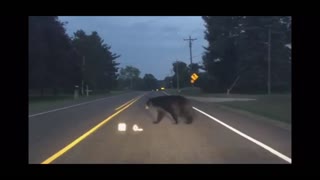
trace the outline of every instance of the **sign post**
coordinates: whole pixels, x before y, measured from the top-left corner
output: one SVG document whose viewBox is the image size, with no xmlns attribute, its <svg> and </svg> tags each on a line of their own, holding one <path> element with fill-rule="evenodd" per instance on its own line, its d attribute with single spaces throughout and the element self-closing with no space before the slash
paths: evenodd
<svg viewBox="0 0 320 180">
<path fill-rule="evenodd" d="M 79 95 L 79 86 L 77 85 L 75 86 L 74 95 L 74 99 L 77 99 Z"/>
</svg>

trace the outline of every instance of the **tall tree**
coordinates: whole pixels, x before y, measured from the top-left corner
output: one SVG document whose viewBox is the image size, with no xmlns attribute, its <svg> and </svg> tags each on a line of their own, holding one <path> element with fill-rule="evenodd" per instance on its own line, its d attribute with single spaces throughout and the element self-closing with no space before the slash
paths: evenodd
<svg viewBox="0 0 320 180">
<path fill-rule="evenodd" d="M 123 68 L 120 69 L 119 80 L 126 85 L 128 85 L 126 86 L 131 88 L 129 89 L 133 89 L 133 88 L 137 82 L 141 82 L 140 81 L 139 77 L 141 72 L 140 71 L 138 68 L 131 66 L 125 66 L 127 67 Z"/>
<path fill-rule="evenodd" d="M 290 63 L 291 53 L 291 49 L 285 45 L 291 44 L 291 18 L 284 16 L 239 16 L 217 17 L 205 16 L 203 18 L 206 27 L 205 38 L 208 42 L 208 47 L 204 47 L 205 51 L 203 58 L 204 69 L 208 72 L 207 76 L 212 80 L 215 79 L 215 83 L 207 82 L 211 84 L 216 84 L 212 91 L 226 92 L 234 82 L 238 79 L 236 86 L 234 87 L 234 91 L 243 92 L 266 92 L 267 88 L 268 70 L 268 57 L 270 54 L 271 64 L 271 78 L 272 86 L 275 90 L 288 89 L 291 81 L 291 67 Z M 271 41 L 270 48 L 268 52 L 269 40 Z"/>
<path fill-rule="evenodd" d="M 144 84 L 144 88 L 145 90 L 149 90 L 156 89 L 158 86 L 158 80 L 151 74 L 145 74 L 143 78 Z"/>
<path fill-rule="evenodd" d="M 117 78 L 116 74 L 118 70 L 117 66 L 120 65 L 115 60 L 121 56 L 111 52 L 111 46 L 105 44 L 103 39 L 99 36 L 97 32 L 93 31 L 91 35 L 87 35 L 83 30 L 79 30 L 74 33 L 73 44 L 82 58 L 83 68 L 83 78 L 85 83 L 89 85 L 91 89 L 98 90 L 109 90 L 114 88 L 115 82 Z"/>
<path fill-rule="evenodd" d="M 199 73 L 200 65 L 196 63 L 191 63 L 193 64 L 189 64 L 188 69 L 189 67 L 189 74 L 191 74 L 191 72 L 194 73 Z"/>
<path fill-rule="evenodd" d="M 70 39 L 65 32 L 64 23 L 60 22 L 56 16 L 31 16 L 29 19 L 29 88 L 34 89 L 53 88 L 56 95 L 58 89 L 66 89 L 71 90 L 79 83 L 80 75 L 80 59 L 74 51 Z"/>
<path fill-rule="evenodd" d="M 173 80 L 173 86 L 176 87 L 177 87 L 177 77 L 178 75 L 179 83 L 179 88 L 181 88 L 185 87 L 190 86 L 190 81 L 189 70 L 186 63 L 185 63 L 181 61 L 177 61 L 172 64 L 173 65 L 173 69 L 172 69 L 174 73 Z"/>
<path fill-rule="evenodd" d="M 206 69 L 210 76 L 215 77 L 218 82 L 218 86 L 213 88 L 217 91 L 225 91 L 232 82 L 232 80 L 237 76 L 236 65 L 238 60 L 235 47 L 236 43 L 236 39 L 239 35 L 241 30 L 239 23 L 241 17 L 237 16 L 222 16 L 216 17 L 208 16 L 204 16 L 203 19 L 205 21 L 205 25 L 207 29 L 205 32 L 205 39 L 209 42 L 209 46 L 205 48 L 205 53 L 203 57 L 203 63 Z"/>
<path fill-rule="evenodd" d="M 288 90 L 289 86 L 291 65 L 290 67 L 289 60 L 290 54 L 286 45 L 289 39 L 287 35 L 288 27 L 284 20 L 288 19 L 288 17 L 276 16 L 249 16 L 242 19 L 243 25 L 243 32 L 239 38 L 238 51 L 238 55 L 241 59 L 238 66 L 243 69 L 239 82 L 239 86 L 234 88 L 236 90 L 252 92 L 254 91 L 261 92 L 266 92 L 268 83 L 268 65 L 270 62 L 270 67 L 271 89 L 275 88 L 276 91 L 283 88 Z M 269 52 L 269 40 L 271 43 Z"/>
</svg>

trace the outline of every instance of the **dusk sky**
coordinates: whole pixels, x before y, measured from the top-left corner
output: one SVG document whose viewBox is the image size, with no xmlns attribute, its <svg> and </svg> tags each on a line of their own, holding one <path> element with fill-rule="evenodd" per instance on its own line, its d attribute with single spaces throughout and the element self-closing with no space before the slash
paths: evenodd
<svg viewBox="0 0 320 180">
<path fill-rule="evenodd" d="M 122 56 L 116 60 L 120 63 L 120 67 L 124 67 L 127 65 L 131 65 L 138 68 L 141 72 L 140 77 L 143 77 L 145 73 L 152 73 L 157 79 L 161 80 L 172 73 L 172 63 L 176 60 L 182 61 L 188 64 L 190 63 L 189 50 L 188 42 L 183 40 L 189 37 L 190 34 L 192 38 L 197 38 L 197 40 L 193 42 L 192 55 L 193 53 L 193 62 L 202 62 L 201 58 L 203 51 L 203 46 L 207 46 L 207 43 L 204 39 L 204 22 L 200 16 L 120 16 L 102 16 L 98 17 L 94 16 L 60 16 L 59 19 L 63 22 L 67 21 L 66 29 L 68 34 L 72 37 L 74 32 L 80 29 L 84 30 L 87 34 L 91 34 L 92 31 L 97 31 L 98 33 L 105 43 L 111 46 L 111 51 Z"/>
</svg>

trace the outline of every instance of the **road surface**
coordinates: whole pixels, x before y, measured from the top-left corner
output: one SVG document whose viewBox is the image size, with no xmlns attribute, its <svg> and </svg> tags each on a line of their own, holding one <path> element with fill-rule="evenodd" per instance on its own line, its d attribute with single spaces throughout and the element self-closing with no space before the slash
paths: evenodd
<svg viewBox="0 0 320 180">
<path fill-rule="evenodd" d="M 291 163 L 291 130 L 280 127 L 268 122 L 259 120 L 252 117 L 222 108 L 210 106 L 203 102 L 191 101 L 196 112 L 196 119 L 191 125 L 180 122 L 176 125 L 166 116 L 159 124 L 152 124 L 152 114 L 145 109 L 145 103 L 148 97 L 153 97 L 166 94 L 160 92 L 134 92 L 107 98 L 102 100 L 36 115 L 29 114 L 29 164 L 143 164 L 174 163 L 208 164 L 257 164 L 286 164 Z M 127 127 L 126 131 L 118 131 L 118 123 L 125 123 Z M 132 126 L 136 125 L 144 131 L 133 131 Z"/>
</svg>

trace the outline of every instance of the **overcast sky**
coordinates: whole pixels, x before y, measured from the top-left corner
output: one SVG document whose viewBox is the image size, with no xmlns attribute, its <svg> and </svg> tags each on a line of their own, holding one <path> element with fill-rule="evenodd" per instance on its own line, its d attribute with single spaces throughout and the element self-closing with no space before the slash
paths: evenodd
<svg viewBox="0 0 320 180">
<path fill-rule="evenodd" d="M 204 22 L 200 16 L 149 16 L 103 16 L 99 17 L 91 16 L 60 16 L 59 19 L 64 22 L 67 21 L 66 30 L 71 37 L 76 30 L 83 29 L 87 34 L 91 34 L 92 31 L 97 31 L 101 38 L 104 39 L 104 42 L 111 46 L 111 51 L 122 56 L 116 61 L 120 63 L 120 67 L 124 67 L 127 65 L 131 65 L 140 69 L 142 78 L 146 72 L 154 75 L 157 79 L 162 80 L 166 75 L 171 75 L 172 63 L 177 59 L 185 62 L 188 64 L 190 63 L 188 42 L 183 40 L 191 35 L 192 38 L 198 38 L 193 43 L 192 54 L 193 52 L 193 62 L 201 62 L 201 58 L 203 51 L 203 46 L 207 46 L 207 43 L 204 39 Z"/>
</svg>

